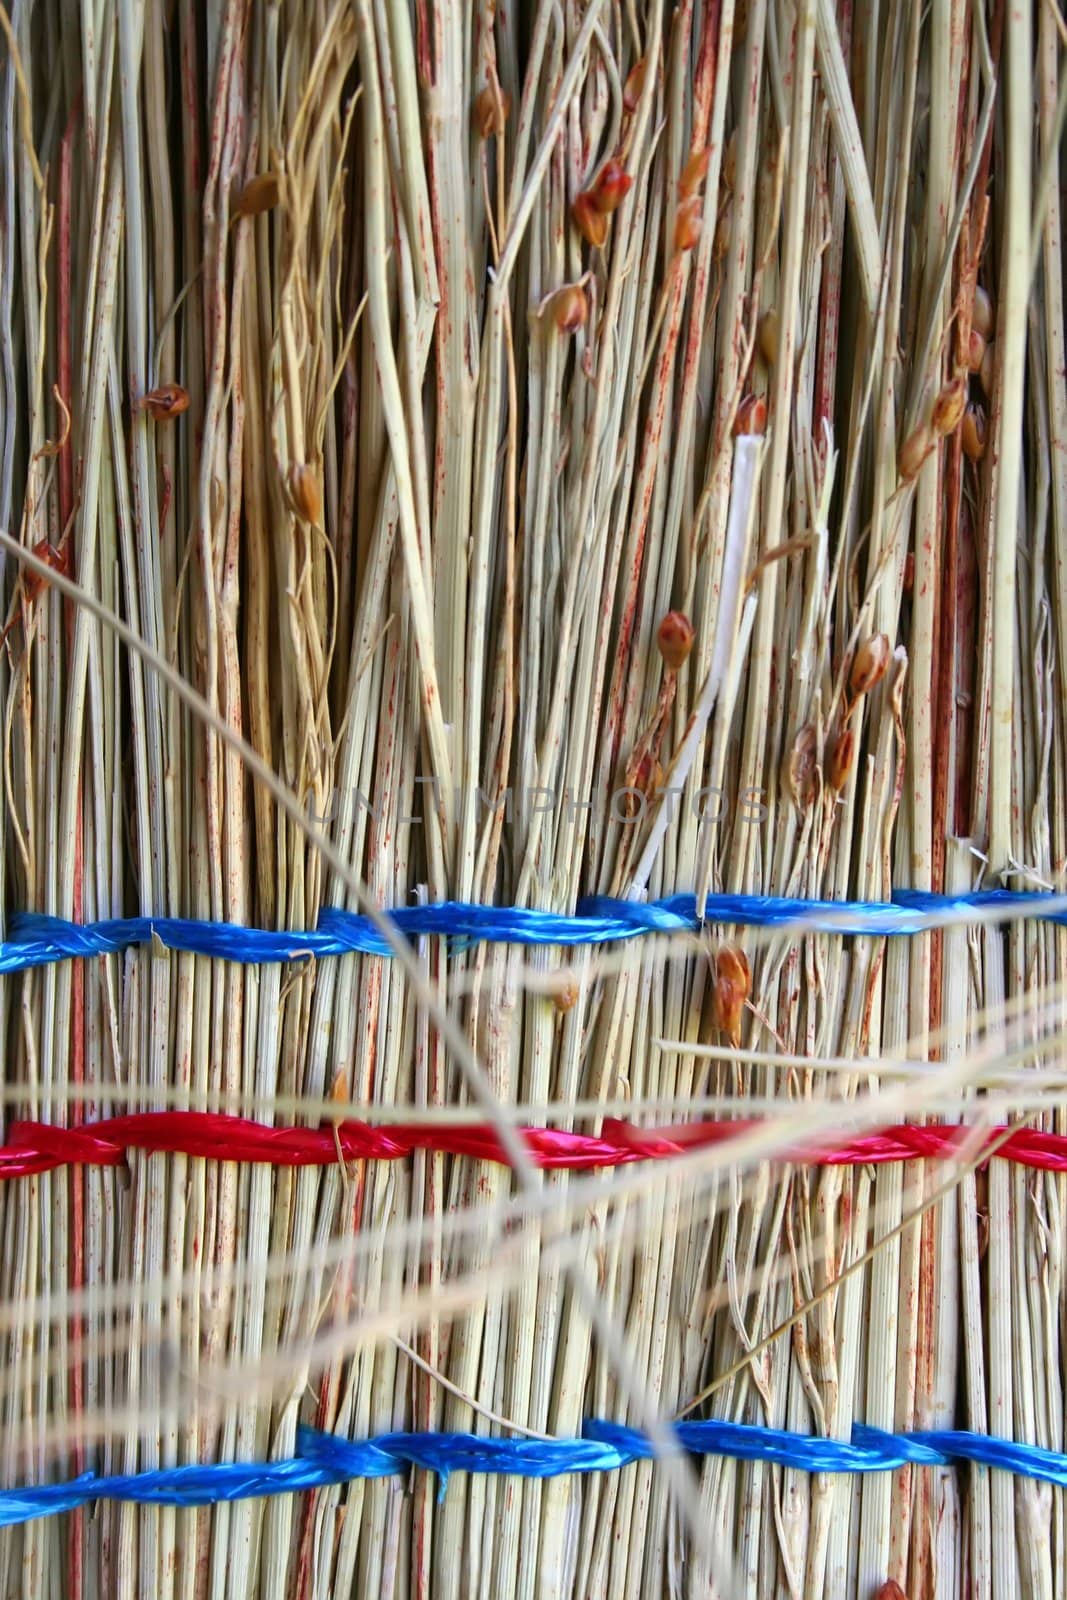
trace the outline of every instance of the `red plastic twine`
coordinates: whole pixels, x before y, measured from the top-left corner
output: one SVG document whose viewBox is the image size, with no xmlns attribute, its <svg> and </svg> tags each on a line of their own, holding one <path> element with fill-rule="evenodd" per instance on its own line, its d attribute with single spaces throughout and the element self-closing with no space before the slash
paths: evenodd
<svg viewBox="0 0 1067 1600">
<path fill-rule="evenodd" d="M 274 1127 L 236 1116 L 195 1111 L 162 1111 L 113 1118 L 71 1129 L 26 1120 L 12 1123 L 0 1155 L 0 1179 L 35 1175 L 68 1165 L 114 1166 L 124 1164 L 128 1150 L 293 1167 L 331 1164 L 339 1151 L 346 1161 L 402 1159 L 419 1149 L 508 1165 L 508 1157 L 495 1129 L 488 1124 L 372 1125 L 346 1120 L 334 1128 Z M 972 1159 L 988 1150 L 990 1155 L 1043 1170 L 1067 1172 L 1067 1136 L 1025 1128 L 975 1130 L 957 1125 L 897 1126 L 832 1145 L 822 1141 L 775 1153 L 777 1160 L 817 1166 L 878 1164 L 915 1159 L 942 1159 L 963 1154 Z M 533 1163 L 543 1169 L 609 1168 L 643 1160 L 659 1160 L 729 1142 L 761 1125 L 754 1121 L 701 1122 L 660 1130 L 644 1130 L 622 1121 L 606 1120 L 597 1136 L 544 1127 L 519 1129 Z"/>
</svg>

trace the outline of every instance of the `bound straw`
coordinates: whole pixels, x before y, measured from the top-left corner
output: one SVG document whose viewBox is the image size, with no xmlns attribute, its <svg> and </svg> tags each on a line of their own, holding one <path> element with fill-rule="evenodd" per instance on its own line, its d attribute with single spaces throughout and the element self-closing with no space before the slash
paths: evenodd
<svg viewBox="0 0 1067 1600">
<path fill-rule="evenodd" d="M 707 897 L 704 923 L 697 919 L 695 895 L 680 894 L 645 904 L 596 895 L 582 900 L 572 916 L 519 908 L 446 902 L 397 908 L 387 914 L 398 931 L 408 937 L 441 936 L 463 941 L 568 947 L 607 943 L 645 935 L 691 933 L 708 924 L 766 927 L 852 936 L 911 936 L 951 923 L 1024 917 L 1067 925 L 1067 896 L 994 889 L 954 897 L 914 890 L 896 890 L 891 902 L 833 901 L 725 894 Z M 336 908 L 324 908 L 315 929 L 276 932 L 219 922 L 172 918 L 110 919 L 83 925 L 36 913 L 16 913 L 9 918 L 9 938 L 0 945 L 0 973 L 9 973 L 72 958 L 99 956 L 156 941 L 166 948 L 244 964 L 284 963 L 356 952 L 388 957 L 392 952 L 368 917 Z"/>
</svg>

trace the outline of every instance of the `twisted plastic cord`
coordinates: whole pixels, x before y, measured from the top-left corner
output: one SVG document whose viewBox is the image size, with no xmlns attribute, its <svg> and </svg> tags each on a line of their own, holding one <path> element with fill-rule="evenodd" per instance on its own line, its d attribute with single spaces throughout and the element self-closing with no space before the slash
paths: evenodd
<svg viewBox="0 0 1067 1600">
<path fill-rule="evenodd" d="M 314 930 L 275 932 L 218 922 L 148 917 L 106 920 L 82 926 L 38 913 L 15 913 L 9 920 L 9 937 L 0 944 L 0 973 L 9 973 L 72 958 L 105 955 L 156 940 L 167 949 L 248 964 L 281 963 L 353 953 L 390 956 L 390 947 L 368 917 L 336 908 L 324 908 Z M 716 895 L 707 898 L 704 923 L 819 931 L 841 935 L 910 936 L 956 919 L 1021 916 L 1067 924 L 1067 896 L 999 890 L 950 897 L 913 890 L 897 890 L 891 903 L 788 899 L 750 895 Z M 699 926 L 693 894 L 681 894 L 644 904 L 594 895 L 580 902 L 574 915 L 451 902 L 403 907 L 387 912 L 390 922 L 404 937 L 445 936 L 458 941 L 571 947 L 607 943 L 644 935 L 695 932 Z"/>
<path fill-rule="evenodd" d="M 132 1114 L 71 1128 L 30 1121 L 13 1121 L 0 1152 L 0 1180 L 37 1175 L 66 1165 L 119 1166 L 131 1150 L 290 1167 L 330 1165 L 341 1155 L 345 1161 L 403 1159 L 419 1149 L 506 1165 L 510 1159 L 496 1128 L 489 1123 L 375 1125 L 346 1120 L 335 1128 L 275 1127 L 237 1116 L 182 1110 Z M 995 1157 L 1045 1171 L 1067 1172 L 1067 1136 L 1028 1128 L 976 1130 L 957 1125 L 902 1126 L 842 1139 L 822 1138 L 776 1152 L 778 1161 L 817 1166 L 882 1164 L 917 1159 L 948 1159 L 965 1152 L 971 1160 L 987 1149 Z M 755 1121 L 704 1121 L 663 1129 L 642 1129 L 624 1121 L 606 1119 L 599 1135 L 590 1135 L 557 1128 L 527 1127 L 518 1130 L 533 1164 L 543 1169 L 607 1169 L 639 1161 L 669 1159 L 691 1151 L 725 1145 L 762 1125 Z"/>
<path fill-rule="evenodd" d="M 493 1473 L 532 1478 L 615 1470 L 655 1457 L 651 1441 L 637 1430 L 609 1421 L 587 1421 L 580 1439 L 499 1438 L 465 1433 L 390 1433 L 359 1443 L 303 1427 L 298 1431 L 297 1456 L 276 1462 L 184 1466 L 129 1475 L 83 1475 L 66 1483 L 0 1491 L 0 1526 L 8 1526 L 105 1500 L 190 1507 L 312 1489 L 403 1473 L 413 1467 L 438 1474 L 444 1492 L 450 1472 Z M 904 1465 L 948 1466 L 972 1463 L 1067 1488 L 1067 1454 L 964 1431 L 943 1431 L 894 1435 L 856 1424 L 850 1443 L 753 1425 L 714 1420 L 678 1423 L 674 1430 L 679 1450 L 689 1454 L 771 1462 L 811 1473 L 869 1473 L 895 1470 Z"/>
</svg>

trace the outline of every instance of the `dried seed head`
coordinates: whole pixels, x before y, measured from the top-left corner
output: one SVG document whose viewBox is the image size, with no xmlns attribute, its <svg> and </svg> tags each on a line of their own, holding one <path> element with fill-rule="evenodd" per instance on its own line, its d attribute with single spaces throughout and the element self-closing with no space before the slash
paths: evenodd
<svg viewBox="0 0 1067 1600">
<path fill-rule="evenodd" d="M 674 232 L 674 248 L 676 252 L 682 253 L 693 249 L 699 240 L 703 223 L 701 204 L 699 196 L 692 195 L 680 203 L 676 216 Z"/>
<path fill-rule="evenodd" d="M 737 134 L 735 129 L 727 141 L 724 149 L 721 173 L 722 184 L 728 192 L 732 193 L 735 187 L 736 179 L 736 168 Z"/>
<path fill-rule="evenodd" d="M 335 1128 L 339 1127 L 346 1120 L 345 1110 L 349 1105 L 349 1096 L 347 1080 L 344 1069 L 340 1067 L 336 1072 L 332 1081 L 329 1098 L 337 1108 L 337 1112 L 329 1118 Z"/>
<path fill-rule="evenodd" d="M 859 697 L 869 692 L 884 676 L 889 664 L 892 652 L 888 636 L 884 633 L 878 633 L 865 640 L 860 646 L 853 661 L 850 676 L 850 689 L 853 697 Z"/>
<path fill-rule="evenodd" d="M 662 620 L 657 631 L 657 645 L 666 668 L 670 671 L 679 671 L 691 652 L 695 636 L 693 627 L 688 617 L 677 611 L 671 611 Z"/>
<path fill-rule="evenodd" d="M 551 303 L 552 316 L 556 326 L 563 333 L 573 333 L 585 325 L 588 319 L 589 307 L 588 298 L 582 284 L 571 284 L 563 287 L 552 296 Z"/>
<path fill-rule="evenodd" d="M 556 977 L 551 992 L 552 1001 L 558 1013 L 565 1014 L 573 1008 L 579 997 L 579 986 L 574 974 L 568 971 L 561 971 Z"/>
<path fill-rule="evenodd" d="M 497 91 L 487 85 L 476 97 L 473 109 L 473 119 L 475 127 L 481 137 L 485 139 L 502 134 L 510 111 L 510 96 L 502 90 Z"/>
<path fill-rule="evenodd" d="M 987 342 L 992 338 L 994 330 L 994 316 L 992 300 L 987 291 L 980 286 L 975 286 L 971 317 L 971 325 Z"/>
<path fill-rule="evenodd" d="M 991 399 L 993 391 L 995 359 L 994 352 L 994 345 L 991 341 L 986 346 L 980 367 L 979 376 L 982 389 L 987 399 Z"/>
<path fill-rule="evenodd" d="M 589 193 L 593 205 L 597 211 L 604 215 L 609 215 L 617 209 L 633 185 L 633 178 L 617 160 L 610 158 L 600 170 Z"/>
<path fill-rule="evenodd" d="M 967 398 L 967 381 L 965 376 L 960 375 L 943 387 L 935 399 L 931 414 L 931 424 L 935 432 L 944 437 L 954 432 L 964 414 Z"/>
<path fill-rule="evenodd" d="M 840 792 L 846 784 L 853 765 L 855 745 L 854 735 L 851 729 L 846 727 L 840 732 L 831 749 L 826 772 L 828 786 L 835 792 Z"/>
<path fill-rule="evenodd" d="M 691 153 L 686 162 L 679 180 L 679 193 L 683 199 L 690 198 L 699 192 L 705 180 L 710 162 L 710 150 L 706 148 Z"/>
<path fill-rule="evenodd" d="M 233 213 L 235 217 L 252 217 L 263 213 L 278 206 L 281 190 L 280 179 L 277 174 L 268 172 L 255 176 L 242 188 L 233 205 Z"/>
<path fill-rule="evenodd" d="M 713 254 L 716 260 L 721 260 L 728 254 L 732 237 L 732 208 L 728 204 L 723 211 L 718 221 L 715 232 L 713 244 Z"/>
<path fill-rule="evenodd" d="M 169 383 L 148 391 L 141 398 L 137 406 L 157 421 L 169 420 L 185 412 L 189 407 L 191 402 L 189 393 L 177 383 Z"/>
<path fill-rule="evenodd" d="M 636 111 L 644 85 L 647 68 L 647 59 L 643 57 L 637 61 L 630 71 L 625 81 L 623 92 L 623 105 L 626 112 L 632 115 Z"/>
<path fill-rule="evenodd" d="M 646 751 L 635 760 L 632 759 L 626 771 L 626 789 L 637 792 L 625 794 L 622 806 L 623 814 L 629 821 L 638 816 L 644 809 L 637 795 L 643 796 L 646 802 L 652 799 L 662 787 L 664 774 L 659 762 L 650 751 Z"/>
<path fill-rule="evenodd" d="M 816 728 L 811 723 L 803 725 L 795 737 L 787 762 L 785 775 L 786 785 L 798 807 L 803 808 L 810 804 L 814 794 L 817 762 L 818 740 Z"/>
<path fill-rule="evenodd" d="M 740 402 L 733 426 L 734 436 L 755 435 L 763 435 L 766 429 L 767 417 L 767 406 L 762 396 L 747 394 Z"/>
<path fill-rule="evenodd" d="M 606 242 L 608 231 L 608 217 L 597 208 L 590 193 L 582 192 L 576 198 L 572 206 L 572 217 L 577 228 L 590 245 L 596 248 L 602 248 Z"/>
<path fill-rule="evenodd" d="M 986 451 L 987 435 L 986 417 L 983 408 L 977 405 L 970 405 L 965 413 L 961 427 L 961 442 L 963 450 L 970 460 L 977 462 L 982 460 Z"/>
<path fill-rule="evenodd" d="M 71 557 L 69 544 L 57 549 L 47 538 L 43 538 L 32 547 L 32 554 L 54 571 L 65 576 L 71 572 Z M 26 569 L 23 574 L 22 582 L 24 598 L 29 603 L 33 603 L 50 581 L 39 573 Z"/>
<path fill-rule="evenodd" d="M 898 455 L 898 472 L 903 482 L 910 482 L 917 476 L 932 447 L 933 438 L 929 425 L 923 422 L 908 437 L 901 446 Z"/>
<path fill-rule="evenodd" d="M 758 346 L 765 365 L 769 368 L 774 366 L 778 358 L 779 340 L 779 320 L 777 311 L 771 307 L 760 319 L 757 332 Z"/>
<path fill-rule="evenodd" d="M 748 961 L 743 952 L 733 946 L 724 946 L 717 952 L 715 981 L 712 990 L 712 1018 L 714 1026 L 725 1034 L 734 1048 L 739 1048 L 741 1041 L 741 1027 L 744 1009 L 751 987 L 751 974 Z"/>
<path fill-rule="evenodd" d="M 966 362 L 967 370 L 972 373 L 980 373 L 988 342 L 976 327 L 972 327 L 969 335 L 966 353 Z"/>
<path fill-rule="evenodd" d="M 322 493 L 318 478 L 313 468 L 303 463 L 296 462 L 290 465 L 287 477 L 287 485 L 293 509 L 300 519 L 314 526 L 322 526 Z"/>
</svg>

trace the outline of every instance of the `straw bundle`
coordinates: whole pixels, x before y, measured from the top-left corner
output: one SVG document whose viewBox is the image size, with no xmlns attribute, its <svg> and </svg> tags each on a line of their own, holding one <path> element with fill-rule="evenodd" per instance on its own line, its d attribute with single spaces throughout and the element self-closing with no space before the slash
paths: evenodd
<svg viewBox="0 0 1067 1600">
<path fill-rule="evenodd" d="M 1064 1451 L 1064 1176 L 982 1157 L 982 1126 L 1006 1122 L 1067 1134 L 1063 1039 L 1067 931 L 1049 922 L 955 924 L 906 939 L 704 925 L 698 934 L 579 948 L 393 937 L 392 954 L 299 955 L 322 913 L 448 901 L 569 913 L 590 892 L 639 902 L 681 892 L 887 901 L 894 890 L 1062 889 L 1066 856 L 1067 458 L 1061 160 L 1067 27 L 1054 1 L 714 0 L 661 4 L 225 0 L 25 0 L 0 13 L 0 506 L 8 626 L 2 654 L 4 916 L 185 918 L 293 933 L 289 958 L 246 964 L 147 942 L 0 977 L 6 1116 L 74 1130 L 118 1114 L 192 1109 L 329 1132 L 337 1156 L 302 1168 L 166 1149 L 37 1170 L 2 1184 L 3 1488 L 293 1457 L 301 1421 L 356 1442 L 402 1430 L 573 1439 L 587 1416 L 630 1423 L 669 1448 L 669 1418 L 691 1413 L 847 1441 L 856 1422 L 896 1432 L 953 1426 Z M 974 1465 L 851 1476 L 669 1450 L 621 1471 L 537 1478 L 422 1471 L 195 1508 L 105 1501 L 0 1531 L 2 1595 L 874 1596 L 889 1579 L 917 1597 L 1067 1595 L 1065 1490 Z M 736 1142 L 610 1170 L 539 1171 L 517 1125 L 597 1133 L 605 1116 L 657 1128 L 697 1117 L 760 1119 Z M 817 1168 L 787 1159 L 799 1145 L 911 1120 L 968 1124 L 951 1159 Z M 345 1119 L 440 1129 L 406 1160 L 348 1159 Z M 456 1121 L 494 1126 L 506 1161 L 444 1153 Z"/>
</svg>

